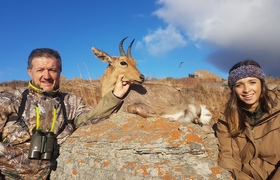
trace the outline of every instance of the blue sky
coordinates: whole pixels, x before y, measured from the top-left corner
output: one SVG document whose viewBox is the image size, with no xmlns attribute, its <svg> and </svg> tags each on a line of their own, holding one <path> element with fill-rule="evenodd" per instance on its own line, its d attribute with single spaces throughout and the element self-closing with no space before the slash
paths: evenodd
<svg viewBox="0 0 280 180">
<path fill-rule="evenodd" d="M 237 62 L 244 59 L 253 59 L 260 63 L 265 72 L 269 76 L 280 77 L 280 30 L 280 10 L 280 0 L 253 0 L 249 1 L 239 0 L 230 1 L 214 0 L 108 0 L 101 1 L 93 0 L 83 0 L 79 1 L 69 0 L 50 0 L 46 1 L 32 0 L 0 0 L 0 57 L 1 61 L 0 72 L 0 82 L 15 80 L 28 80 L 29 76 L 26 71 L 28 55 L 33 49 L 41 47 L 49 47 L 59 51 L 63 61 L 63 70 L 62 75 L 69 79 L 75 78 L 94 79 L 101 77 L 107 65 L 95 58 L 91 51 L 91 46 L 101 49 L 113 56 L 119 56 L 119 43 L 124 37 L 129 36 L 124 43 L 125 49 L 134 38 L 135 40 L 132 50 L 132 55 L 137 62 L 138 69 L 148 78 L 161 78 L 170 77 L 177 78 L 186 77 L 198 70 L 207 70 L 218 75 L 223 78 L 227 78 L 227 74 L 230 67 Z"/>
</svg>

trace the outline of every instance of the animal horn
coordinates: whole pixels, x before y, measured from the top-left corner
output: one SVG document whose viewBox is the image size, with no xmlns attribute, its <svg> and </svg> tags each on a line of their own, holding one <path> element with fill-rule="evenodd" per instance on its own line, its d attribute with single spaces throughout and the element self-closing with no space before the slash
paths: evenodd
<svg viewBox="0 0 280 180">
<path fill-rule="evenodd" d="M 133 40 L 130 44 L 127 51 L 127 56 L 131 58 L 132 58 L 131 52 L 131 48 L 133 44 L 135 39 L 133 39 Z"/>
<path fill-rule="evenodd" d="M 123 38 L 120 43 L 119 45 L 120 55 L 122 56 L 126 56 L 126 55 L 123 48 L 123 43 L 126 38 L 127 40 L 128 35 L 127 37 Z"/>
</svg>

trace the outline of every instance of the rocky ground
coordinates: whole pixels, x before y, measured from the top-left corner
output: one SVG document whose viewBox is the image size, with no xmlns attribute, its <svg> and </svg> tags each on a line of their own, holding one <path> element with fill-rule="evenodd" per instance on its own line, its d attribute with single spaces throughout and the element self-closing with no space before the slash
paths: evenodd
<svg viewBox="0 0 280 180">
<path fill-rule="evenodd" d="M 194 180 L 217 179 L 229 179 L 229 173 L 217 166 L 217 140 L 213 131 L 214 124 L 201 126 L 194 124 L 181 123 L 163 118 L 143 118 L 137 115 L 122 113 L 113 114 L 109 119 L 104 120 L 96 124 L 87 125 L 80 128 L 61 146 L 61 153 L 58 159 L 58 166 L 57 170 L 51 173 L 51 179 L 73 179 L 116 180 Z"/>
</svg>

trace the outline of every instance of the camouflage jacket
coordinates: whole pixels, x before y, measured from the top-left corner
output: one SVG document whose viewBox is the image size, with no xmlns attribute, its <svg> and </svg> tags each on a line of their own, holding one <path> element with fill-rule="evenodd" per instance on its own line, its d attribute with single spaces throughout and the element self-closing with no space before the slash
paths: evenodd
<svg viewBox="0 0 280 180">
<path fill-rule="evenodd" d="M 70 134 L 78 127 L 90 123 L 94 123 L 103 118 L 108 116 L 117 110 L 123 101 L 116 97 L 111 92 L 102 98 L 98 104 L 94 109 L 84 105 L 81 98 L 72 94 L 64 93 L 44 94 L 29 87 L 29 91 L 22 116 L 25 124 L 27 125 L 28 129 L 24 129 L 21 123 L 15 120 L 10 121 L 9 118 L 18 116 L 18 111 L 21 103 L 23 90 L 18 90 L 3 92 L 0 93 L 0 170 L 0 180 L 2 175 L 7 179 L 46 179 L 50 172 L 51 161 L 45 160 L 32 160 L 28 158 L 29 149 L 31 136 L 33 131 L 36 126 L 36 118 L 42 132 L 49 132 L 53 123 L 53 131 L 57 136 L 57 140 L 58 144 L 63 143 Z M 65 124 L 62 105 L 62 99 L 65 106 L 65 110 L 68 121 L 73 123 Z M 36 114 L 36 106 L 39 113 L 39 124 Z M 53 122 L 54 117 L 54 115 L 56 120 Z"/>
</svg>

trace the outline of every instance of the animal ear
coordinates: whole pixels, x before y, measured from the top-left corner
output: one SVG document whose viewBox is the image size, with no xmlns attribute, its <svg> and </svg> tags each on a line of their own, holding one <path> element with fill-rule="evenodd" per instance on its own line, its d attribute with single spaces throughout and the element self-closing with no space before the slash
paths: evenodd
<svg viewBox="0 0 280 180">
<path fill-rule="evenodd" d="M 109 55 L 103 51 L 96 48 L 92 47 L 92 51 L 93 53 L 97 58 L 103 62 L 108 62 L 110 65 L 113 61 L 113 58 Z"/>
</svg>

